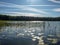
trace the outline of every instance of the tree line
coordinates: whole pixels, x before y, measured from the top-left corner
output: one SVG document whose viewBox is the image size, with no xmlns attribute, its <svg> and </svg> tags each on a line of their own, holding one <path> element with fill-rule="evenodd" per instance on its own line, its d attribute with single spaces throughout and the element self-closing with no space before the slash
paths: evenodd
<svg viewBox="0 0 60 45">
<path fill-rule="evenodd" d="M 4 20 L 17 21 L 60 21 L 60 17 L 36 17 L 24 16 L 14 16 L 4 15 L 0 14 L 0 20 Z"/>
</svg>

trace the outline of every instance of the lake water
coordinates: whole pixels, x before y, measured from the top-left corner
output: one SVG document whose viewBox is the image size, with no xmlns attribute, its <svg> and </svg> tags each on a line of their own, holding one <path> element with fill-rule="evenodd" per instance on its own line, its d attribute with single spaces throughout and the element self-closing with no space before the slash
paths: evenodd
<svg viewBox="0 0 60 45">
<path fill-rule="evenodd" d="M 7 21 L 5 22 L 4 23 L 4 24 L 0 22 L 0 45 L 60 45 L 60 21 Z"/>
</svg>

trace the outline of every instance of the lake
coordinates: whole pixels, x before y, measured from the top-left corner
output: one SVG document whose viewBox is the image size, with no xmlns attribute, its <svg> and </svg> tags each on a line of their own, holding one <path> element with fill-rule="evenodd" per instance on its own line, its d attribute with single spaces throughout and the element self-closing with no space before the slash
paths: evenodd
<svg viewBox="0 0 60 45">
<path fill-rule="evenodd" d="M 60 45 L 60 21 L 0 21 L 0 45 Z"/>
</svg>

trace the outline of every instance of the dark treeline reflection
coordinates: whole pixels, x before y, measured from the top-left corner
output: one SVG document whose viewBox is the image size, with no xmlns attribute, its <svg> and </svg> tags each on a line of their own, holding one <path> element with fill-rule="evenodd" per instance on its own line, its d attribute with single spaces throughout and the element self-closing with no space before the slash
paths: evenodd
<svg viewBox="0 0 60 45">
<path fill-rule="evenodd" d="M 60 21 L 0 21 L 0 45 L 60 45 Z"/>
</svg>

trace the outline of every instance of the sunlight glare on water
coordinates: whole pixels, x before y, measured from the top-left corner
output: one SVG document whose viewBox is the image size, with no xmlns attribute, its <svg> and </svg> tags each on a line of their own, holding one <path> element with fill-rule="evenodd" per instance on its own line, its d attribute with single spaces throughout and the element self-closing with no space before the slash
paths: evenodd
<svg viewBox="0 0 60 45">
<path fill-rule="evenodd" d="M 12 21 L 13 22 L 9 21 L 11 22 L 6 22 L 5 25 L 1 26 L 0 30 L 2 30 L 0 33 L 0 39 L 2 43 L 4 43 L 2 39 L 9 40 L 14 40 L 12 41 L 13 43 L 15 39 L 15 41 L 18 41 L 15 43 L 19 43 L 18 42 L 21 43 L 21 41 L 24 42 L 21 40 L 25 40 L 25 42 L 28 42 L 32 45 L 33 42 L 33 45 L 36 45 L 34 44 L 39 45 L 46 45 L 44 44 L 48 45 L 51 44 L 55 44 L 59 42 L 60 40 L 59 41 L 60 37 L 59 34 L 60 36 L 60 22 L 49 22 L 45 21 L 47 22 L 39 21 L 25 21 L 27 22 L 23 21 L 17 21 L 19 22 L 15 21 L 16 22 Z M 53 25 L 53 26 L 52 27 L 52 25 Z M 17 40 L 17 39 L 18 39 L 19 40 Z M 31 44 L 31 42 L 32 42 L 32 43 Z"/>
</svg>

